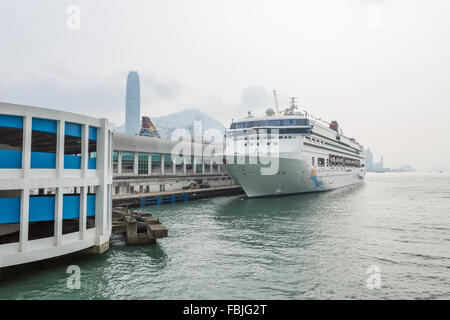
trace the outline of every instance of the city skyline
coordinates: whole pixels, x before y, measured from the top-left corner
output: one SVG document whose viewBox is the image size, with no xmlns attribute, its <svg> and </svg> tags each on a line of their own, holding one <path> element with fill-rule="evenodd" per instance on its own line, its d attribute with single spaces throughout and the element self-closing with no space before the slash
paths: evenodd
<svg viewBox="0 0 450 320">
<path fill-rule="evenodd" d="M 172 0 L 166 3 L 151 1 L 135 1 L 131 3 L 116 1 L 42 1 L 38 3 L 6 0 L 0 4 L 1 35 L 4 49 L 0 53 L 0 101 L 42 106 L 107 118 L 119 125 L 124 123 L 125 94 L 124 83 L 129 70 L 138 70 L 141 82 L 141 113 L 154 118 L 194 107 L 213 116 L 227 127 L 231 119 L 243 116 L 250 110 L 255 114 L 262 114 L 266 108 L 274 106 L 272 90 L 277 90 L 281 107 L 287 105 L 289 96 L 297 96 L 300 106 L 319 118 L 338 121 L 345 134 L 384 154 L 387 167 L 398 167 L 407 163 L 421 170 L 450 164 L 450 149 L 435 147 L 447 144 L 450 134 L 444 130 L 450 116 L 450 94 L 447 89 L 450 70 L 450 47 L 446 40 L 450 34 L 450 23 L 446 15 L 450 6 L 446 1 L 436 1 L 432 9 L 419 0 L 407 3 L 363 0 L 315 3 L 298 1 L 229 1 L 225 3 L 206 1 L 189 2 Z M 80 7 L 80 27 L 73 29 L 66 27 L 71 14 L 66 11 L 71 4 Z"/>
</svg>

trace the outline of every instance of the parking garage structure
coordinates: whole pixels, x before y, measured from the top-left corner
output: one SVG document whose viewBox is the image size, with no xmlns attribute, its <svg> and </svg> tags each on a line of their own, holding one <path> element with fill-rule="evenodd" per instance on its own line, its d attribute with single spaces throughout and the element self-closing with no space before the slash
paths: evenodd
<svg viewBox="0 0 450 320">
<path fill-rule="evenodd" d="M 25 263 L 55 257 L 89 248 L 99 252 L 107 250 L 111 231 L 112 165 L 112 151 L 113 139 L 112 126 L 107 120 L 71 113 L 36 107 L 0 103 L 0 267 Z"/>
</svg>

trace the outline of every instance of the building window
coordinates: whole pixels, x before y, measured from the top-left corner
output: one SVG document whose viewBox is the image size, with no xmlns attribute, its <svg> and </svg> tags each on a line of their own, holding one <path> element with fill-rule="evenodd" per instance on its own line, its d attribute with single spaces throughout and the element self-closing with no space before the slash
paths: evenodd
<svg viewBox="0 0 450 320">
<path fill-rule="evenodd" d="M 148 174 L 148 154 L 144 154 L 140 153 L 138 155 L 138 174 Z"/>
<path fill-rule="evenodd" d="M 66 122 L 65 125 L 64 150 L 64 169 L 81 169 L 81 155 L 82 149 L 81 151 L 82 143 L 82 128 L 81 124 Z"/>
<path fill-rule="evenodd" d="M 22 152 L 23 130 L 23 117 L 17 116 L 4 115 L 0 115 L 0 169 L 18 169 L 22 168 Z"/>
<path fill-rule="evenodd" d="M 166 173 L 173 169 L 173 165 L 172 156 L 171 154 L 164 154 L 164 168 Z"/>
<path fill-rule="evenodd" d="M 88 144 L 89 144 L 88 148 L 89 153 L 88 164 L 88 169 L 95 169 L 97 168 L 96 164 L 97 156 L 96 158 L 97 144 L 97 128 L 95 127 L 89 126 L 88 140 L 89 140 Z"/>
<path fill-rule="evenodd" d="M 52 169 L 56 168 L 56 154 L 57 132 L 57 121 L 37 118 L 32 118 L 32 131 L 31 154 L 31 169 Z"/>
<path fill-rule="evenodd" d="M 134 153 L 122 153 L 122 173 L 133 173 L 134 171 Z"/>
<path fill-rule="evenodd" d="M 114 151 L 113 154 L 113 173 L 118 173 L 118 152 Z"/>
<path fill-rule="evenodd" d="M 161 174 L 161 154 L 156 154 L 156 153 L 151 155 L 152 161 L 152 174 Z"/>
</svg>

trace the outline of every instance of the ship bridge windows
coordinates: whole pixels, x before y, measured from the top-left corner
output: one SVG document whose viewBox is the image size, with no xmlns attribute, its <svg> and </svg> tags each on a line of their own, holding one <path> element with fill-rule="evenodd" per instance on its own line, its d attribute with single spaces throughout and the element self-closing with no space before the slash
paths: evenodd
<svg viewBox="0 0 450 320">
<path fill-rule="evenodd" d="M 285 126 L 295 126 L 296 124 L 296 119 L 285 119 L 283 120 L 282 121 L 282 125 Z"/>
</svg>

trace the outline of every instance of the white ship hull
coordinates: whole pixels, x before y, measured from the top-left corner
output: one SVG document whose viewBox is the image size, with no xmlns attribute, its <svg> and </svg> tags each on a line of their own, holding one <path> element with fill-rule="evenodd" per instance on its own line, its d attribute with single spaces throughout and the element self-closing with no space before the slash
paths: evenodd
<svg viewBox="0 0 450 320">
<path fill-rule="evenodd" d="M 255 164 L 248 164 L 248 156 L 246 164 L 225 164 L 226 169 L 230 174 L 241 186 L 249 198 L 275 196 L 294 194 L 317 192 L 331 190 L 364 182 L 365 172 L 364 168 L 342 168 L 336 167 L 332 168 L 328 167 L 314 168 L 303 159 L 297 159 L 279 158 L 279 169 L 277 173 L 272 175 L 265 175 L 261 174 L 261 167 L 267 167 L 267 165 Z"/>
</svg>

